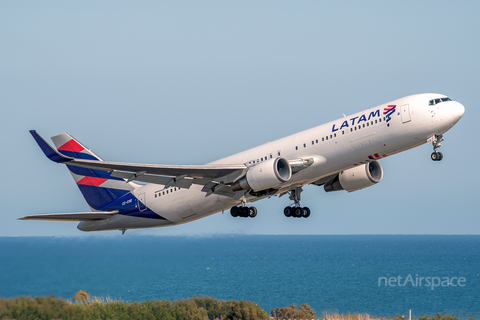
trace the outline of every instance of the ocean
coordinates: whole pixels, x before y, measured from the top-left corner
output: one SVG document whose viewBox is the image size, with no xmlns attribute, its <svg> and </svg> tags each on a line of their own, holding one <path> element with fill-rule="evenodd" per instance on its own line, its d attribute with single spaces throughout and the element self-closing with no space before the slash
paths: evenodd
<svg viewBox="0 0 480 320">
<path fill-rule="evenodd" d="M 480 318 L 480 236 L 412 235 L 313 235 L 309 236 L 287 235 L 237 235 L 206 237 L 131 236 L 127 235 L 115 237 L 0 237 L 0 297 L 43 296 L 54 294 L 58 297 L 71 298 L 81 288 L 94 296 L 133 301 L 156 299 L 173 300 L 201 295 L 218 298 L 255 301 L 268 312 L 275 308 L 308 303 L 320 316 L 324 312 L 357 312 L 380 316 L 408 315 L 408 310 L 412 309 L 412 316 L 434 315 L 438 312 L 456 315 L 463 319 L 470 317 Z"/>
</svg>

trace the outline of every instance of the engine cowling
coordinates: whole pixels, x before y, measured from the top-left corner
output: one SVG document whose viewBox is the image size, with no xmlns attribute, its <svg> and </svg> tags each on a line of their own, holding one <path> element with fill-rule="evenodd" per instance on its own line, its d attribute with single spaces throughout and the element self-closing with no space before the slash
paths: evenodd
<svg viewBox="0 0 480 320">
<path fill-rule="evenodd" d="M 292 171 L 288 161 L 284 158 L 279 157 L 258 163 L 247 171 L 246 175 L 232 184 L 232 191 L 248 190 L 251 189 L 254 191 L 260 191 L 275 187 L 284 182 L 286 182 L 292 177 Z"/>
<path fill-rule="evenodd" d="M 378 161 L 375 161 L 359 166 L 346 170 L 342 172 L 332 180 L 328 182 L 324 186 L 325 192 L 330 192 L 344 190 L 351 192 L 359 190 L 364 188 L 369 187 L 381 181 L 383 177 L 383 169 Z"/>
</svg>

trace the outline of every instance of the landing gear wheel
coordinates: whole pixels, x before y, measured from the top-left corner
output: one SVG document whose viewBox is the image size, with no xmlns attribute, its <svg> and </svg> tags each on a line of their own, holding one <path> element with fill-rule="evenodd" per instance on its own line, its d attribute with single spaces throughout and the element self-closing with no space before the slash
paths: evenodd
<svg viewBox="0 0 480 320">
<path fill-rule="evenodd" d="M 257 216 L 257 209 L 254 207 L 250 207 L 249 210 L 249 215 L 252 219 L 253 218 Z"/>
<path fill-rule="evenodd" d="M 307 218 L 309 217 L 311 212 L 309 208 L 307 207 L 303 207 L 302 210 L 302 216 L 303 218 Z"/>
<path fill-rule="evenodd" d="M 232 217 L 238 217 L 240 212 L 239 213 L 239 208 L 235 206 L 230 209 L 230 213 Z"/>
<path fill-rule="evenodd" d="M 284 210 L 284 215 L 287 217 L 291 217 L 292 215 L 292 211 L 293 211 L 291 207 L 285 207 Z"/>
<path fill-rule="evenodd" d="M 242 209 L 241 207 L 242 217 L 249 217 L 249 208 L 247 207 L 243 207 Z"/>
<path fill-rule="evenodd" d="M 441 135 L 436 135 L 432 136 L 432 143 L 434 152 L 431 155 L 431 159 L 434 161 L 440 161 L 443 159 L 443 155 L 442 153 L 437 151 L 437 149 L 441 147 L 442 145 L 440 142 L 444 141 L 444 139 L 443 135 L 439 134 Z"/>
<path fill-rule="evenodd" d="M 302 217 L 303 213 L 303 212 L 302 208 L 298 207 L 297 207 L 295 208 L 294 208 L 293 212 L 293 216 L 297 218 L 298 218 Z"/>
</svg>

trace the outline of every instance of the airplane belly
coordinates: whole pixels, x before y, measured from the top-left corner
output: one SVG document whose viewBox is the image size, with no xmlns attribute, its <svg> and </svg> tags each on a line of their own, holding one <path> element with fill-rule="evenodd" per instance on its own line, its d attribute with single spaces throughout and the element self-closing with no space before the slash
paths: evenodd
<svg viewBox="0 0 480 320">
<path fill-rule="evenodd" d="M 185 196 L 174 200 L 172 204 L 176 213 L 177 213 L 180 218 L 184 219 L 196 215 L 196 213 L 192 208 L 189 203 L 187 198 Z"/>
<path fill-rule="evenodd" d="M 206 193 L 201 191 L 202 186 L 194 185 L 189 189 L 184 189 L 170 198 L 164 197 L 157 198 L 157 201 L 151 206 L 152 210 L 164 218 L 170 221 L 174 224 L 180 224 L 198 219 L 226 209 L 238 204 L 236 200 L 228 197 L 212 194 L 206 197 Z"/>
</svg>

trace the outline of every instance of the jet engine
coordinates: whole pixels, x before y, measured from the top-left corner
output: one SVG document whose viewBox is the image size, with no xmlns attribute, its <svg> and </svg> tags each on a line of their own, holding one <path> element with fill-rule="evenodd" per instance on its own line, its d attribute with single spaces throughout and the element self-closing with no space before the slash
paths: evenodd
<svg viewBox="0 0 480 320">
<path fill-rule="evenodd" d="M 254 191 L 259 191 L 269 189 L 289 180 L 292 175 L 292 170 L 288 161 L 284 158 L 279 157 L 261 162 L 249 168 L 245 176 L 236 181 L 232 185 L 232 191 L 248 190 L 251 189 Z"/>
<path fill-rule="evenodd" d="M 375 161 L 359 166 L 346 170 L 342 172 L 333 179 L 328 182 L 324 185 L 324 191 L 329 192 L 344 190 L 351 192 L 365 188 L 373 185 L 381 181 L 383 177 L 383 169 L 378 161 Z"/>
</svg>

